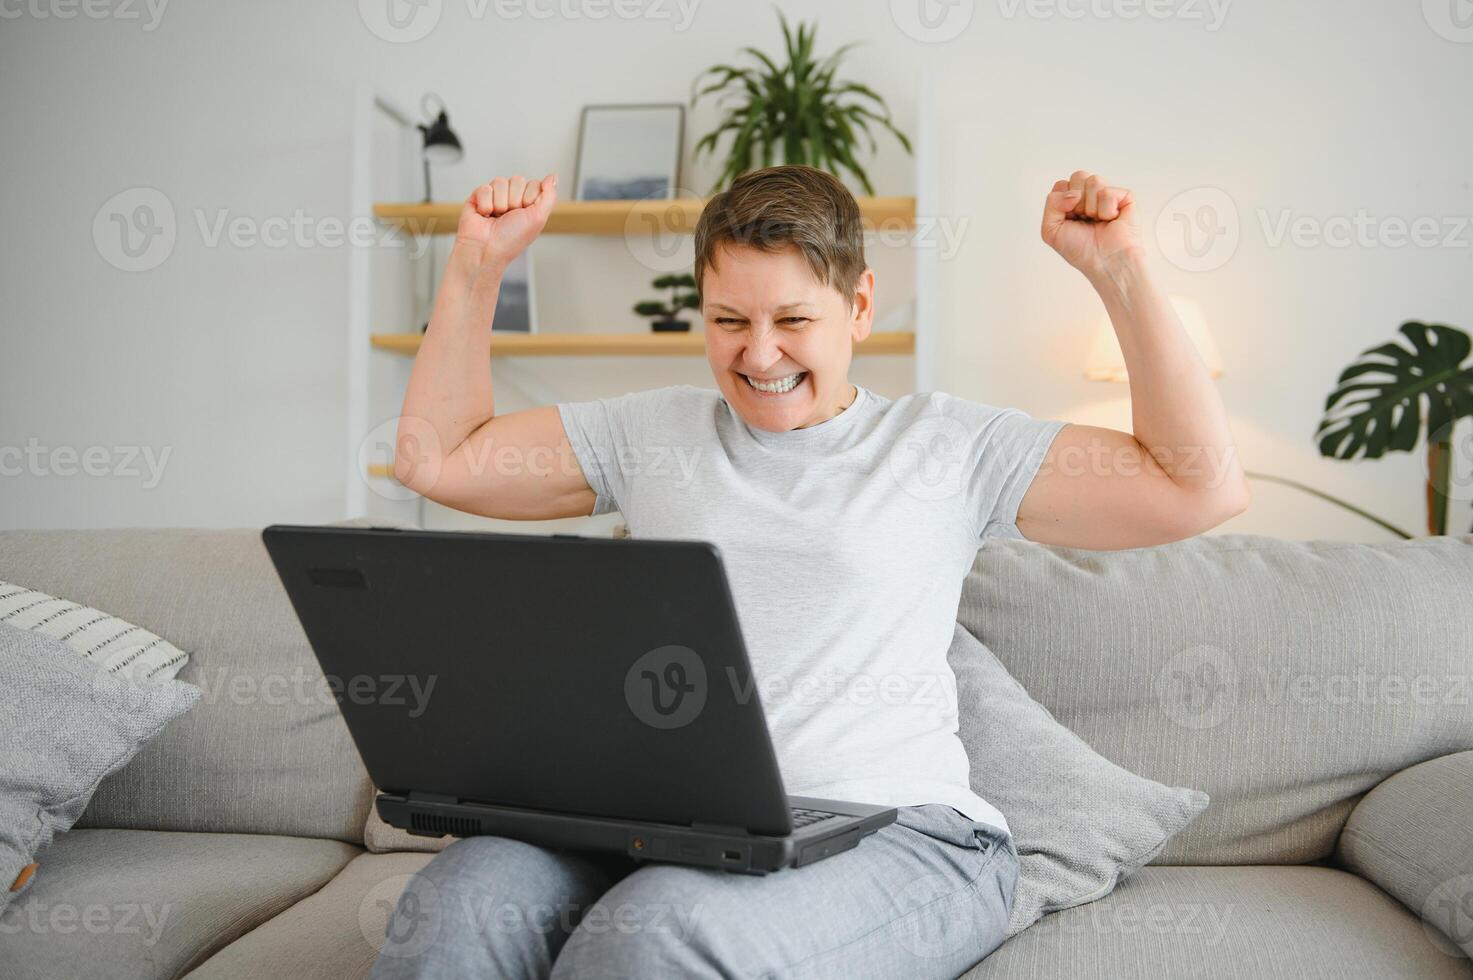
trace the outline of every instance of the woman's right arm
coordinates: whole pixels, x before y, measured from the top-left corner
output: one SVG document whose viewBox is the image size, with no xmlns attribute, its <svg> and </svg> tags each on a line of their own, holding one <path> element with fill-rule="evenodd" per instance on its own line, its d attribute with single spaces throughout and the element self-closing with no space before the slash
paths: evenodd
<svg viewBox="0 0 1473 980">
<path fill-rule="evenodd" d="M 508 265 L 540 234 L 556 200 L 556 176 L 550 174 L 539 183 L 519 177 L 500 177 L 480 186 L 468 197 L 460 215 L 455 242 L 436 299 L 434 310 L 412 369 L 396 437 L 395 476 L 403 485 L 445 506 L 485 516 L 509 519 L 547 519 L 591 514 L 596 497 L 574 456 L 555 405 L 495 415 L 490 362 L 492 322 L 502 277 Z"/>
</svg>

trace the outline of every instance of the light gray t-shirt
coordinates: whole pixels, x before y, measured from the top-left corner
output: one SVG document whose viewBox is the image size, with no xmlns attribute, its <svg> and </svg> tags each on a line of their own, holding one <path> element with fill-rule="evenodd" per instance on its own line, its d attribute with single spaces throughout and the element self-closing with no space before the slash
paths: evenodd
<svg viewBox="0 0 1473 980">
<path fill-rule="evenodd" d="M 1015 524 L 1018 507 L 1057 432 L 1066 424 L 939 393 L 919 393 L 892 400 L 860 386 L 853 404 L 833 418 L 806 428 L 776 433 L 750 427 L 717 390 L 680 385 L 558 406 L 567 436 L 596 498 L 594 515 L 620 510 L 633 537 L 707 540 L 720 548 L 786 789 L 793 794 L 898 806 L 941 803 L 1008 831 L 1004 816 L 971 790 L 967 755 L 959 738 L 954 676 L 947 660 L 962 585 L 984 538 L 1021 536 Z"/>
</svg>

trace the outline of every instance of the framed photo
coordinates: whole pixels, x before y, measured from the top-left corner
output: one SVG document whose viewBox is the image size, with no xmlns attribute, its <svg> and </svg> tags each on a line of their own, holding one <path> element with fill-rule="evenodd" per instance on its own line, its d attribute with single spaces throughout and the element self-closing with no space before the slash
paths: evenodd
<svg viewBox="0 0 1473 980">
<path fill-rule="evenodd" d="M 679 103 L 666 104 L 589 105 L 582 111 L 575 171 L 574 200 L 674 199 L 679 185 L 683 137 L 684 106 Z"/>
<path fill-rule="evenodd" d="M 492 327 L 492 333 L 509 333 L 528 334 L 536 332 L 536 307 L 532 259 L 530 247 L 510 263 L 502 277 Z"/>
</svg>

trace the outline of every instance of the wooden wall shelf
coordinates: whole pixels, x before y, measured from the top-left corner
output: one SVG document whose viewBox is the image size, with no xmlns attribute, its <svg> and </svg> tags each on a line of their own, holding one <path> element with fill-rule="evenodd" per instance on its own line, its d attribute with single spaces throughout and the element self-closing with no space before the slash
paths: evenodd
<svg viewBox="0 0 1473 980">
<path fill-rule="evenodd" d="M 683 198 L 670 200 L 561 201 L 555 207 L 543 232 L 555 234 L 616 235 L 648 235 L 654 233 L 691 234 L 705 203 L 703 199 Z M 450 202 L 432 203 L 375 203 L 372 210 L 376 217 L 413 235 L 450 234 L 455 231 L 462 204 Z M 862 197 L 857 200 L 867 228 L 885 230 L 910 229 L 915 223 L 915 199 L 911 197 Z"/>
<path fill-rule="evenodd" d="M 645 332 L 609 333 L 563 333 L 526 334 L 493 334 L 491 340 L 491 357 L 563 356 L 705 356 L 704 334 L 698 332 L 679 334 Z M 872 332 L 868 339 L 854 348 L 855 355 L 904 355 L 914 353 L 914 332 Z M 412 357 L 419 349 L 423 335 L 413 333 L 383 333 L 371 335 L 373 348 Z"/>
</svg>

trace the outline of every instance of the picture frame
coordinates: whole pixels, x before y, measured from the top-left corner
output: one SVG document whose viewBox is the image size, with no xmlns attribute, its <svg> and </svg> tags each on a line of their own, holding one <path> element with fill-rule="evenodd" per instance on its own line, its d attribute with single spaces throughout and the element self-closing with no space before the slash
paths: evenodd
<svg viewBox="0 0 1473 980">
<path fill-rule="evenodd" d="M 574 178 L 574 200 L 674 199 L 679 189 L 683 151 L 685 105 L 680 103 L 586 105 L 581 114 Z"/>
<path fill-rule="evenodd" d="M 530 247 L 513 260 L 507 267 L 501 280 L 496 309 L 492 323 L 492 333 L 525 335 L 537 333 L 537 311 L 534 268 Z"/>
</svg>

